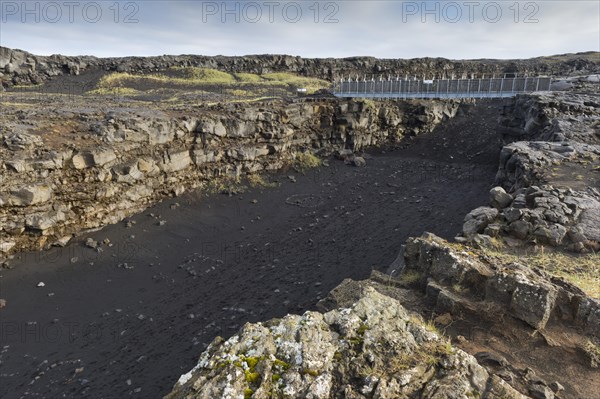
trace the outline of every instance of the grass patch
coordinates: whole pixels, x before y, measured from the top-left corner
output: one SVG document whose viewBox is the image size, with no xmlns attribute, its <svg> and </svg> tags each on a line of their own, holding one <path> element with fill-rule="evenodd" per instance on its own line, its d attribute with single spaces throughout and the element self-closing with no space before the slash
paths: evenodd
<svg viewBox="0 0 600 399">
<path fill-rule="evenodd" d="M 195 83 L 227 84 L 236 82 L 235 77 L 231 74 L 213 69 L 207 68 L 188 67 L 181 69 L 185 77 L 184 79 L 188 80 Z"/>
<path fill-rule="evenodd" d="M 136 95 L 143 93 L 133 88 L 123 87 L 107 87 L 103 88 L 98 88 L 87 92 L 86 94 L 93 95 L 109 95 L 113 96 Z"/>
<path fill-rule="evenodd" d="M 328 82 L 320 79 L 300 76 L 285 72 L 281 73 L 272 73 L 261 75 L 264 79 L 272 82 L 276 82 L 301 88 L 306 88 L 309 94 L 313 93 L 319 89 L 324 88 L 330 87 L 332 85 Z"/>
<path fill-rule="evenodd" d="M 529 267 L 538 268 L 542 269 L 555 276 L 563 278 L 580 288 L 588 295 L 595 298 L 600 298 L 600 253 L 595 253 L 577 256 L 559 252 L 550 252 L 542 251 L 531 254 L 511 254 L 506 252 L 489 249 L 482 250 L 486 255 L 497 258 L 504 263 L 521 263 Z"/>
<path fill-rule="evenodd" d="M 291 87 L 306 88 L 308 93 L 312 93 L 321 88 L 330 87 L 330 83 L 321 79 L 300 76 L 289 73 L 275 73 L 260 75 L 248 73 L 239 73 L 233 74 L 209 68 L 187 67 L 173 67 L 161 74 L 148 74 L 140 75 L 116 72 L 103 76 L 99 81 L 94 94 L 104 94 L 103 90 L 110 90 L 116 87 L 135 89 L 142 83 L 158 86 L 163 85 L 187 87 L 209 85 L 221 85 L 227 87 L 226 94 L 243 97 L 262 96 L 269 95 L 269 90 L 275 89 L 284 90 Z M 113 94 L 109 91 L 108 94 Z"/>
<path fill-rule="evenodd" d="M 416 270 L 412 269 L 409 269 L 404 272 L 399 278 L 399 279 L 402 284 L 409 285 L 413 285 L 417 283 L 421 280 L 422 276 L 421 273 Z"/>
<path fill-rule="evenodd" d="M 588 357 L 589 358 L 591 367 L 596 368 L 600 367 L 600 347 L 590 340 L 587 340 L 582 348 Z"/>
<path fill-rule="evenodd" d="M 210 181 L 206 184 L 205 188 L 208 193 L 215 194 L 226 194 L 233 195 L 242 193 L 246 191 L 247 187 L 241 183 L 240 179 L 232 177 L 220 177 Z"/>
<path fill-rule="evenodd" d="M 259 75 L 248 73 L 237 73 L 233 75 L 238 81 L 246 83 L 255 83 L 264 82 L 264 79 Z"/>
<path fill-rule="evenodd" d="M 263 176 L 258 174 L 252 174 L 247 176 L 247 180 L 249 185 L 254 188 L 258 187 L 265 188 L 274 188 L 279 186 L 279 184 L 275 182 L 270 182 L 266 180 L 265 180 Z"/>
<path fill-rule="evenodd" d="M 313 168 L 317 167 L 321 165 L 321 160 L 315 155 L 309 152 L 305 152 L 303 153 L 297 153 L 294 161 L 293 166 L 298 172 L 303 173 L 307 170 Z"/>
</svg>

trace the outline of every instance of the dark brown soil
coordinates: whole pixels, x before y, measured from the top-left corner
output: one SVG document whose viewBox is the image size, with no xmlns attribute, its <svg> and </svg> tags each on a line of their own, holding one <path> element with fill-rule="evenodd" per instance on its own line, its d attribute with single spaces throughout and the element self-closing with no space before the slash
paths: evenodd
<svg viewBox="0 0 600 399">
<path fill-rule="evenodd" d="M 496 172 L 500 143 L 494 128 L 503 103 L 488 100 L 466 108 L 463 114 L 434 132 L 409 141 L 407 148 L 391 151 L 374 150 L 366 155 L 367 167 L 355 168 L 337 160 L 303 175 L 293 171 L 268 177 L 282 184 L 278 188 L 252 189 L 236 196 L 191 194 L 165 201 L 131 219 L 137 223 L 128 229 L 123 222 L 82 237 L 66 247 L 44 252 L 23 254 L 11 264 L 16 268 L 2 271 L 0 297 L 7 299 L 7 307 L 1 310 L 0 396 L 7 399 L 25 397 L 121 398 L 126 397 L 155 398 L 168 393 L 179 376 L 192 368 L 204 347 L 217 335 L 230 336 L 246 322 L 265 320 L 314 308 L 316 302 L 347 277 L 362 279 L 368 277 L 372 269 L 386 270 L 407 238 L 428 231 L 449 239 L 460 231 L 464 214 L 485 203 Z M 114 245 L 99 253 L 81 244 L 88 237 L 101 241 L 108 237 Z M 294 174 L 296 183 L 287 177 Z"/>
</svg>

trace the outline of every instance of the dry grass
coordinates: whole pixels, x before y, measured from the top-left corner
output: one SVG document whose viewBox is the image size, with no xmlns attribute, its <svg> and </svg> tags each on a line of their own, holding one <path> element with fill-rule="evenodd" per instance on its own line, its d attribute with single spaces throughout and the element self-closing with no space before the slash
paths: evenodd
<svg viewBox="0 0 600 399">
<path fill-rule="evenodd" d="M 399 279 L 402 284 L 408 285 L 412 285 L 420 281 L 422 277 L 422 274 L 416 270 L 412 269 L 407 269 L 409 270 L 405 270 L 400 276 Z"/>
<path fill-rule="evenodd" d="M 141 92 L 132 88 L 124 87 L 104 87 L 102 88 L 98 88 L 85 93 L 91 95 L 98 95 L 125 96 L 129 96 L 141 94 Z"/>
<path fill-rule="evenodd" d="M 315 78 L 304 77 L 295 75 L 290 73 L 272 73 L 263 75 L 262 76 L 270 82 L 276 82 L 282 84 L 294 86 L 300 88 L 306 88 L 308 93 L 313 93 L 318 89 L 330 87 L 331 85 L 329 82 Z"/>
<path fill-rule="evenodd" d="M 202 83 L 225 84 L 234 83 L 236 80 L 234 76 L 228 73 L 220 71 L 214 69 L 204 68 L 188 67 L 183 69 L 184 75 L 186 80 L 196 83 Z"/>
<path fill-rule="evenodd" d="M 264 79 L 259 75 L 248 73 L 238 73 L 234 74 L 234 76 L 238 81 L 248 83 L 255 83 L 264 82 Z"/>
<path fill-rule="evenodd" d="M 321 165 L 321 161 L 318 157 L 311 153 L 306 152 L 304 153 L 297 153 L 294 161 L 293 166 L 298 172 L 303 173 L 307 170 L 313 168 L 317 167 Z"/>
<path fill-rule="evenodd" d="M 543 249 L 533 253 L 515 254 L 510 253 L 497 249 L 485 249 L 484 253 L 489 256 L 494 257 L 505 263 L 517 262 L 533 268 L 540 268 L 557 277 L 561 277 L 575 285 L 591 296 L 596 298 L 600 298 L 600 253 L 595 253 L 583 255 L 575 255 L 559 252 L 550 252 Z"/>
<path fill-rule="evenodd" d="M 169 85 L 185 87 L 207 85 L 219 85 L 228 86 L 233 95 L 240 96 L 264 96 L 269 88 L 277 88 L 284 89 L 290 87 L 306 88 L 309 94 L 321 88 L 330 86 L 330 82 L 314 78 L 304 77 L 288 73 L 273 73 L 261 75 L 246 73 L 239 73 L 233 74 L 209 68 L 185 67 L 187 68 L 173 67 L 165 74 L 136 75 L 128 73 L 112 73 L 101 78 L 96 88 L 90 94 L 112 94 L 111 90 L 118 88 L 124 89 L 128 88 L 132 90 L 142 82 L 149 82 L 156 85 Z"/>
<path fill-rule="evenodd" d="M 274 188 L 279 186 L 279 184 L 275 182 L 270 182 L 265 180 L 263 176 L 259 174 L 252 174 L 247 176 L 247 180 L 250 186 L 254 188 L 258 187 L 267 188 Z"/>
</svg>

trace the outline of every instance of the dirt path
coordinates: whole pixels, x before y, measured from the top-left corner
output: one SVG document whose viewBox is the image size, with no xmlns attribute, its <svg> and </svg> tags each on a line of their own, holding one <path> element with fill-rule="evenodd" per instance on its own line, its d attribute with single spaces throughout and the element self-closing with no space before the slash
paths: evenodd
<svg viewBox="0 0 600 399">
<path fill-rule="evenodd" d="M 131 219 L 137 223 L 128 229 L 123 222 L 84 237 L 78 242 L 46 252 L 25 254 L 12 263 L 16 269 L 2 271 L 0 297 L 7 299 L 7 307 L 1 310 L 0 397 L 5 398 L 33 397 L 156 398 L 167 393 L 180 375 L 192 367 L 202 350 L 216 335 L 229 336 L 247 322 L 263 320 L 313 308 L 315 303 L 345 278 L 366 279 L 372 268 L 385 270 L 407 237 L 429 231 L 450 239 L 459 231 L 466 212 L 487 202 L 487 193 L 494 179 L 500 146 L 493 131 L 501 103 L 483 102 L 434 133 L 417 138 L 405 149 L 387 152 L 373 151 L 364 168 L 350 167 L 337 160 L 303 175 L 290 172 L 270 177 L 282 184 L 276 189 L 254 189 L 235 197 L 189 194 L 162 203 Z M 81 243 L 88 237 L 101 241 L 107 238 L 114 244 L 99 254 Z M 287 177 L 293 173 L 296 183 Z"/>
</svg>

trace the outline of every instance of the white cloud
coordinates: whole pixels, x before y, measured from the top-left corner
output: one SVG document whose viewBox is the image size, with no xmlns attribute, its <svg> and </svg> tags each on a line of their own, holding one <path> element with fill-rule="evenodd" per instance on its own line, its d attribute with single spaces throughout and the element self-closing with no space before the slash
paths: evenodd
<svg viewBox="0 0 600 399">
<path fill-rule="evenodd" d="M 319 14 L 315 15 L 314 1 L 297 2 L 302 5 L 302 16 L 296 24 L 285 21 L 295 16 L 293 5 L 284 15 L 285 0 L 273 9 L 274 22 L 269 22 L 269 2 L 256 1 L 263 14 L 256 24 L 243 21 L 255 17 L 256 6 L 247 6 L 248 2 L 228 2 L 230 9 L 236 4 L 240 13 L 245 5 L 248 14 L 239 14 L 240 23 L 233 22 L 235 15 L 223 13 L 222 2 L 166 1 L 136 2 L 139 10 L 127 5 L 133 2 L 121 1 L 117 16 L 112 2 L 100 2 L 104 16 L 96 23 L 88 23 L 76 12 L 74 23 L 68 23 L 66 13 L 58 23 L 31 22 L 21 23 L 17 12 L 0 25 L 0 44 L 41 54 L 60 53 L 74 55 L 84 54 L 108 56 L 178 54 L 235 55 L 270 53 L 281 53 L 311 57 L 339 57 L 365 55 L 387 58 L 439 57 L 454 58 L 519 58 L 570 52 L 600 50 L 600 3 L 596 1 L 564 1 L 519 2 L 518 22 L 515 21 L 514 1 L 482 1 L 474 11 L 474 23 L 468 21 L 468 8 L 463 1 L 453 2 L 460 7 L 463 16 L 455 23 L 445 22 L 456 15 L 447 1 L 410 2 L 404 1 L 357 1 L 319 2 Z M 446 10 L 451 13 L 437 15 L 441 22 L 435 23 L 435 15 L 423 13 L 423 3 L 428 10 Z M 497 3 L 503 14 L 496 23 L 486 22 L 495 15 L 494 8 Z M 524 23 L 525 16 L 534 11 L 538 23 Z M 133 12 L 139 23 L 127 24 L 122 21 Z M 333 12 L 339 23 L 324 23 L 323 19 Z M 535 4 L 538 8 L 526 8 L 528 3 Z"/>
</svg>

